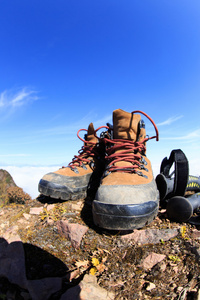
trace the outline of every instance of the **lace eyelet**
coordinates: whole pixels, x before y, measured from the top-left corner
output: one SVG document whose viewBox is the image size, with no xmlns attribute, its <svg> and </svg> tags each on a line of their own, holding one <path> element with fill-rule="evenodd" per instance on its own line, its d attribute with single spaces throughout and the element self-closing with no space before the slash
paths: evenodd
<svg viewBox="0 0 200 300">
<path fill-rule="evenodd" d="M 77 168 L 75 167 L 71 167 L 69 168 L 77 174 L 79 174 L 79 172 Z"/>
<path fill-rule="evenodd" d="M 138 171 L 137 170 L 136 174 L 145 178 L 148 179 L 148 176 L 144 175 L 142 172 Z"/>
<path fill-rule="evenodd" d="M 87 170 L 87 168 L 85 164 L 82 164 L 81 167 L 85 170 Z"/>
<path fill-rule="evenodd" d="M 147 163 L 144 157 L 142 155 L 140 161 L 140 162 L 145 165 L 147 165 Z"/>
</svg>

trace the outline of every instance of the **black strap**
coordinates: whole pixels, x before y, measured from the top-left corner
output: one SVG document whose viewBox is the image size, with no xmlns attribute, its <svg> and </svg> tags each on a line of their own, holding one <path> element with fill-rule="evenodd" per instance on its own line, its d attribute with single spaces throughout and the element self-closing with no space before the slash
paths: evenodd
<svg viewBox="0 0 200 300">
<path fill-rule="evenodd" d="M 176 150 L 172 150 L 172 151 L 168 160 L 166 156 L 161 163 L 160 172 L 161 173 L 163 173 L 166 177 L 167 178 L 171 178 L 171 174 L 169 174 L 171 168 L 173 163 L 175 163 L 175 168 L 174 185 L 173 192 L 171 192 L 171 195 L 168 195 L 169 198 L 175 196 L 183 196 L 185 193 L 187 185 L 189 174 L 189 166 L 187 158 L 183 152 L 182 150 L 178 149 Z"/>
</svg>

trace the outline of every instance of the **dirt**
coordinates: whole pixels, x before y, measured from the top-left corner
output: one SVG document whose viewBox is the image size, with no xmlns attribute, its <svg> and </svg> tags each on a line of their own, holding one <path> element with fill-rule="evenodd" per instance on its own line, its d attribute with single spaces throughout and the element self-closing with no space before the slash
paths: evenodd
<svg viewBox="0 0 200 300">
<path fill-rule="evenodd" d="M 26 273 L 28 279 L 37 279 L 53 276 L 63 277 L 63 290 L 51 297 L 52 300 L 59 299 L 62 293 L 69 288 L 78 284 L 86 273 L 96 275 L 99 285 L 109 291 L 114 292 L 116 300 L 133 299 L 198 299 L 200 287 L 200 269 L 199 262 L 200 250 L 199 227 L 188 223 L 179 224 L 168 220 L 165 210 L 160 210 L 155 220 L 145 228 L 154 229 L 180 228 L 179 233 L 176 237 L 164 242 L 162 238 L 158 244 L 139 245 L 132 241 L 123 240 L 122 236 L 129 232 L 113 232 L 102 229 L 95 226 L 92 219 L 92 208 L 90 199 L 84 199 L 75 201 L 61 202 L 42 196 L 25 204 L 9 204 L 0 209 L 0 232 L 2 236 L 8 228 L 16 228 L 24 246 L 26 262 Z M 59 235 L 56 225 L 56 221 L 61 219 L 88 226 L 88 231 L 84 236 L 78 249 L 74 248 L 69 240 Z M 152 252 L 166 255 L 163 260 L 150 269 L 143 269 L 142 264 L 143 260 Z M 38 215 L 30 214 L 30 208 L 43 206 L 43 212 Z M 54 204 L 51 210 L 46 210 L 49 204 Z"/>
</svg>

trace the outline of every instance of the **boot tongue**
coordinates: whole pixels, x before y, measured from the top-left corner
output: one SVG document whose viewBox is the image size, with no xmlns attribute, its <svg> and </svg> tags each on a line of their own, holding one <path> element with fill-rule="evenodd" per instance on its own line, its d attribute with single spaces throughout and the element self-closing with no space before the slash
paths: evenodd
<svg viewBox="0 0 200 300">
<path fill-rule="evenodd" d="M 95 137 L 94 132 L 95 132 L 94 128 L 93 123 L 90 123 L 88 127 L 87 140 L 88 141 L 93 143 L 97 143 L 98 139 Z M 89 145 L 88 142 L 87 145 Z"/>
<path fill-rule="evenodd" d="M 125 139 L 135 141 L 133 142 L 137 141 L 139 132 L 138 131 L 138 125 L 141 119 L 141 116 L 137 114 L 132 114 L 124 111 L 120 109 L 116 109 L 118 110 L 113 111 L 113 127 L 114 139 Z"/>
</svg>

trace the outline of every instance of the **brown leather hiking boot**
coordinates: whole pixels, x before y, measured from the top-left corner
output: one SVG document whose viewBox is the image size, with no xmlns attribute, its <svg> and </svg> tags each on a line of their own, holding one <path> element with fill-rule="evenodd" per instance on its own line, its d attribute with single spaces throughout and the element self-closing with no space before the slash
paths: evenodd
<svg viewBox="0 0 200 300">
<path fill-rule="evenodd" d="M 93 219 L 95 224 L 106 229 L 117 230 L 129 230 L 137 228 L 141 228 L 152 221 L 157 214 L 159 203 L 159 193 L 153 175 L 150 161 L 146 156 L 146 143 L 149 139 L 156 138 L 158 141 L 158 131 L 156 126 L 152 120 L 144 113 L 140 111 L 135 111 L 131 113 L 126 112 L 120 109 L 113 111 L 113 138 L 109 139 L 105 138 L 107 157 L 106 155 L 107 165 L 101 183 L 97 191 L 93 205 Z M 135 113 L 142 113 L 151 121 L 155 128 L 156 132 L 156 136 L 150 138 L 146 136 L 146 132 L 144 123 L 141 119 L 140 115 Z"/>
<path fill-rule="evenodd" d="M 88 130 L 84 129 L 80 129 L 76 135 L 84 142 L 84 146 L 78 151 L 79 155 L 75 155 L 72 161 L 68 165 L 67 167 L 63 167 L 55 172 L 51 172 L 43 176 L 39 183 L 38 189 L 41 194 L 54 198 L 64 200 L 75 200 L 80 199 L 86 197 L 87 193 L 95 193 L 98 187 L 102 173 L 104 169 L 104 162 L 105 150 L 104 145 L 101 141 L 101 139 L 99 143 L 97 136 L 96 138 L 95 133 L 98 129 L 95 131 L 92 123 L 89 124 Z M 80 137 L 78 133 L 82 130 L 88 131 L 85 136 L 85 140 Z"/>
</svg>

